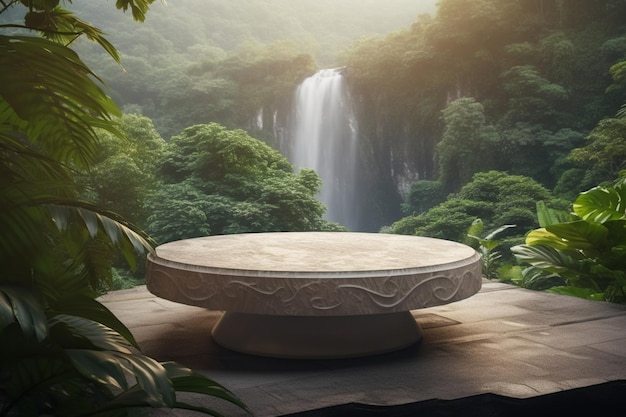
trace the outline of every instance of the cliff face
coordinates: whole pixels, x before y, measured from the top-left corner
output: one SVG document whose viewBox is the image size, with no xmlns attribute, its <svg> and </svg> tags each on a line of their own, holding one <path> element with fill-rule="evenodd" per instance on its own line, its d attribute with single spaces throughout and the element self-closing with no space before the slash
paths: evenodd
<svg viewBox="0 0 626 417">
<path fill-rule="evenodd" d="M 348 88 L 358 126 L 357 142 L 358 164 L 356 168 L 357 178 L 354 184 L 355 189 L 353 213 L 357 231 L 378 231 L 381 227 L 392 223 L 401 217 L 400 206 L 404 194 L 409 188 L 411 183 L 419 179 L 436 179 L 436 162 L 435 145 L 440 134 L 438 116 L 428 117 L 416 113 L 411 106 L 398 109 L 398 102 L 391 97 L 359 89 L 348 82 Z M 293 144 L 294 105 L 293 100 L 273 107 L 264 108 L 262 114 L 262 136 L 272 145 L 286 155 L 291 155 Z M 423 103 L 414 107 L 424 108 Z"/>
<path fill-rule="evenodd" d="M 418 98 L 402 102 L 396 98 L 377 91 L 369 91 L 352 84 L 351 89 L 356 107 L 356 112 L 359 123 L 359 138 L 362 149 L 362 159 L 372 175 L 372 183 L 375 187 L 376 193 L 375 205 L 380 211 L 380 218 L 383 225 L 389 224 L 401 217 L 400 208 L 402 197 L 409 189 L 412 182 L 419 180 L 434 180 L 437 176 L 437 167 L 436 144 L 441 135 L 440 112 L 445 104 L 444 98 L 438 103 L 428 106 Z M 427 114 L 423 109 L 431 109 Z"/>
</svg>

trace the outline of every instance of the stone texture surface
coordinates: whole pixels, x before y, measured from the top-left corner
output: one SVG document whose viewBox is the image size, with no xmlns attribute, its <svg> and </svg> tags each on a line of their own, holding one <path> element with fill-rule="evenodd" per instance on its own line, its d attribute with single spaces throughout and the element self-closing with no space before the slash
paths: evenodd
<svg viewBox="0 0 626 417">
<path fill-rule="evenodd" d="M 240 397 L 250 408 L 256 417 L 271 417 L 352 402 L 381 405 L 394 405 L 433 399 L 453 399 L 486 393 L 525 398 L 613 381 L 626 379 L 626 307 L 528 290 L 493 282 L 483 282 L 482 290 L 473 297 L 452 304 L 411 311 L 417 321 L 423 324 L 423 338 L 420 344 L 397 352 L 364 358 L 335 360 L 294 360 L 265 358 L 236 353 L 220 347 L 213 342 L 210 333 L 221 312 L 171 302 L 157 298 L 143 287 L 110 293 L 101 299 L 133 332 L 144 352 L 161 361 L 175 360 L 222 383 Z M 231 417 L 248 416 L 235 407 L 224 406 L 214 399 L 192 399 L 213 407 Z M 189 416 L 194 414 L 177 411 L 158 411 L 152 415 Z"/>
<path fill-rule="evenodd" d="M 156 256 L 148 257 L 147 288 L 158 296 L 181 303 L 225 311 L 273 315 L 312 316 L 334 316 L 391 313 L 444 304 L 463 299 L 475 294 L 481 287 L 481 272 L 480 256 L 472 248 L 455 242 L 410 236 L 365 233 L 283 232 L 214 236 L 173 242 L 157 247 Z"/>
</svg>

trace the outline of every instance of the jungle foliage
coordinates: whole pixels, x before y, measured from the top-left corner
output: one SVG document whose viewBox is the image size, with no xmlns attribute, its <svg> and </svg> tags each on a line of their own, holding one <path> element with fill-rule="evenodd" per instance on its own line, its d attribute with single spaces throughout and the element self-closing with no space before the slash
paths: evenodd
<svg viewBox="0 0 626 417">
<path fill-rule="evenodd" d="M 621 123 L 614 117 L 626 99 L 624 61 L 626 57 L 626 28 L 620 16 L 626 15 L 626 0 L 577 0 L 555 1 L 516 0 L 444 0 L 439 3 L 436 16 L 421 16 L 410 28 L 397 31 L 386 36 L 364 39 L 353 44 L 344 55 L 342 63 L 347 66 L 352 90 L 359 105 L 362 134 L 370 141 L 390 143 L 396 162 L 379 161 L 381 172 L 401 172 L 399 179 L 440 180 L 447 192 L 457 192 L 478 171 L 498 170 L 529 177 L 569 199 L 602 181 L 611 180 L 623 159 Z M 603 150 L 610 150 L 610 157 L 597 162 Z M 584 143 L 587 136 L 595 145 Z"/>
<path fill-rule="evenodd" d="M 120 59 L 115 49 L 102 35 L 101 30 L 88 24 L 60 5 L 58 0 L 0 1 L 0 13 L 18 10 L 25 16 L 21 25 L 0 25 L 0 230 L 0 263 L 3 268 L 0 277 L 0 416 L 57 416 L 126 415 L 140 408 L 181 408 L 218 416 L 216 409 L 184 402 L 176 395 L 182 392 L 200 394 L 245 408 L 237 398 L 220 384 L 175 363 L 162 363 L 142 354 L 130 331 L 103 305 L 94 298 L 110 280 L 112 263 L 120 256 L 134 269 L 142 253 L 152 250 L 154 242 L 138 228 L 117 214 L 83 198 L 84 188 L 78 177 L 92 167 L 101 151 L 99 132 L 113 135 L 111 142 L 124 142 L 124 136 L 114 119 L 122 114 L 110 97 L 105 94 L 95 73 L 66 44 L 80 36 L 99 43 L 115 61 Z M 142 22 L 152 0 L 118 0 L 116 8 L 131 12 L 134 19 Z M 15 35 L 16 28 L 27 33 Z"/>
<path fill-rule="evenodd" d="M 526 236 L 524 244 L 513 247 L 512 250 L 519 262 L 529 266 L 522 271 L 522 281 L 533 281 L 560 280 L 563 286 L 553 286 L 552 291 L 595 299 L 626 303 L 626 173 L 622 172 L 622 177 L 610 185 L 595 187 L 580 194 L 573 204 L 571 219 L 565 222 L 550 221 L 548 216 L 543 216 L 544 220 L 541 228 L 533 230 Z"/>
<path fill-rule="evenodd" d="M 371 190 L 380 200 L 395 201 L 398 191 L 404 192 L 403 218 L 383 230 L 399 233 L 420 234 L 464 241 L 469 227 L 479 218 L 487 236 L 504 225 L 516 224 L 498 234 L 500 261 L 514 261 L 507 247 L 520 243 L 527 232 L 539 226 L 534 203 L 544 201 L 550 208 L 563 209 L 583 191 L 614 179 L 624 167 L 624 119 L 619 107 L 626 103 L 626 28 L 620 16 L 626 15 L 626 0 L 575 0 L 553 1 L 519 0 L 442 0 L 433 15 L 421 15 L 409 26 L 383 36 L 371 36 L 353 42 L 333 65 L 347 65 L 345 73 L 359 114 L 360 142 L 374 176 L 391 175 L 399 189 Z M 127 111 L 149 115 L 164 138 L 176 137 L 188 127 L 216 122 L 230 130 L 242 129 L 274 146 L 283 126 L 275 124 L 275 115 L 289 108 L 292 90 L 321 63 L 329 64 L 303 36 L 295 14 L 268 32 L 249 28 L 289 16 L 276 11 L 264 22 L 249 23 L 244 17 L 257 11 L 254 1 L 245 8 L 236 0 L 229 6 L 210 3 L 216 12 L 207 19 L 220 29 L 209 33 L 204 23 L 175 6 L 161 25 L 178 25 L 178 30 L 158 31 L 115 30 L 116 40 L 123 44 L 125 73 L 108 60 L 86 51 Z M 269 223 L 268 230 L 279 227 L 267 218 L 267 204 L 256 205 L 254 194 L 234 197 L 220 185 L 202 178 L 190 168 L 187 180 L 169 178 L 157 192 L 172 198 L 145 199 L 159 215 L 142 214 L 162 240 L 177 236 L 249 230 Z M 109 161 L 112 169 L 131 168 L 127 157 Z M 238 216 L 227 218 L 225 207 L 235 205 Z M 179 233 L 164 233 L 170 224 L 179 224 Z M 183 225 L 172 212 L 190 215 Z"/>
<path fill-rule="evenodd" d="M 553 197 L 549 190 L 530 178 L 498 171 L 477 172 L 471 181 L 465 185 L 456 193 L 448 195 L 445 201 L 423 212 L 402 218 L 393 224 L 387 231 L 394 233 L 428 236 L 457 241 L 464 241 L 468 229 L 476 219 L 480 219 L 485 230 L 493 230 L 505 224 L 517 225 L 514 229 L 507 230 L 502 236 L 520 239 L 528 231 L 538 226 L 535 210 L 536 201 L 545 201 L 551 208 L 564 209 L 568 202 Z"/>
<path fill-rule="evenodd" d="M 294 87 L 319 66 L 336 65 L 336 54 L 362 35 L 380 35 L 409 24 L 419 13 L 432 12 L 436 1 L 390 0 L 383 2 L 379 0 L 298 0 L 273 0 L 270 4 L 263 0 L 187 0 L 171 2 L 155 2 L 149 19 L 138 28 L 119 18 L 101 2 L 76 2 L 74 7 L 96 25 L 106 26 L 110 38 L 120 52 L 123 68 L 112 62 L 91 44 L 76 42 L 82 56 L 107 84 L 115 101 L 127 112 L 138 112 L 151 118 L 160 134 L 166 139 L 193 125 L 217 122 L 229 128 L 243 128 L 263 139 L 271 140 L 271 132 L 252 132 L 257 126 L 257 113 L 261 107 L 265 108 L 266 126 L 270 125 L 274 109 L 288 106 Z"/>
<path fill-rule="evenodd" d="M 431 236 L 467 242 L 480 249 L 489 264 L 488 276 L 539 290 L 566 284 L 560 291 L 623 303 L 623 264 L 615 260 L 621 253 L 621 220 L 611 218 L 607 228 L 600 219 L 591 220 L 579 211 L 591 201 L 598 211 L 623 213 L 619 185 L 610 185 L 626 167 L 624 117 L 626 98 L 626 27 L 618 15 L 626 14 L 626 0 L 580 1 L 483 0 L 479 1 L 447 0 L 440 2 L 436 16 L 422 16 L 408 29 L 354 43 L 344 56 L 352 88 L 360 107 L 363 132 L 374 142 L 389 141 L 394 155 L 402 153 L 411 155 L 391 166 L 381 165 L 386 171 L 401 172 L 400 181 L 412 175 L 418 176 L 405 191 L 403 212 L 407 215 L 383 231 Z M 554 218 L 554 224 L 533 231 L 545 221 L 545 213 L 566 212 Z M 573 219 L 569 219 L 567 203 L 575 200 Z M 515 260 L 532 265 L 522 270 Z M 515 245 L 516 259 L 508 249 Z M 483 233 L 475 235 L 477 224 Z"/>
<path fill-rule="evenodd" d="M 209 235 L 269 231 L 340 230 L 340 225 L 334 225 L 321 219 L 326 208 L 315 198 L 321 184 L 319 177 L 314 171 L 306 169 L 294 174 L 294 168 L 284 156 L 261 141 L 253 138 L 242 130 L 229 130 L 220 125 L 214 123 L 206 125 L 195 125 L 184 130 L 169 141 L 159 166 L 162 185 L 147 201 L 146 206 L 150 213 L 147 228 L 160 243 L 178 239 Z"/>
</svg>

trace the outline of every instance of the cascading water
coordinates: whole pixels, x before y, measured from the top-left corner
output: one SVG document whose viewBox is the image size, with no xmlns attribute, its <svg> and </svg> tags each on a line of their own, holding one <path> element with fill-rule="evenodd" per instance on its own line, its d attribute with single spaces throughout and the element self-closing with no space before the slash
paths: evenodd
<svg viewBox="0 0 626 417">
<path fill-rule="evenodd" d="M 341 69 L 324 69 L 303 81 L 296 91 L 294 124 L 290 136 L 290 149 L 286 152 L 291 162 L 299 168 L 313 168 L 319 175 L 323 184 L 318 198 L 327 208 L 325 219 L 336 222 L 354 231 L 359 229 L 359 203 L 356 195 L 358 188 L 357 183 L 357 125 Z"/>
</svg>

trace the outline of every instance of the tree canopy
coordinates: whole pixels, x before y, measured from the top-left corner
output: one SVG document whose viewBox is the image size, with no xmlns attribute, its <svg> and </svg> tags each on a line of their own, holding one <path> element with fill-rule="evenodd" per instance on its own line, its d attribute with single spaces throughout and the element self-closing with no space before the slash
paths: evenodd
<svg viewBox="0 0 626 417">
<path fill-rule="evenodd" d="M 442 180 L 452 191 L 458 191 L 476 170 L 496 169 L 530 177 L 551 188 L 557 184 L 561 175 L 574 167 L 567 157 L 570 151 L 583 145 L 583 140 L 603 118 L 613 117 L 625 100 L 623 61 L 626 57 L 623 24 L 615 16 L 626 11 L 626 3 L 622 0 L 547 2 L 511 0 L 503 1 L 487 0 L 477 1 L 445 0 L 440 2 L 436 15 L 420 17 L 411 27 L 355 44 L 343 55 L 353 94 L 357 97 L 364 135 L 373 141 L 389 143 L 396 162 L 392 167 L 399 183 L 412 174 L 422 180 Z M 477 129 L 468 125 L 453 129 L 451 115 L 460 112 L 460 103 L 472 100 L 475 105 L 466 109 L 482 107 L 471 120 L 479 120 L 490 133 L 473 134 Z M 431 164 L 433 154 L 439 163 Z M 476 163 L 483 157 L 483 168 Z"/>
<path fill-rule="evenodd" d="M 481 219 L 485 230 L 494 230 L 503 225 L 516 225 L 508 230 L 505 236 L 512 237 L 521 237 L 529 230 L 538 226 L 535 206 L 537 201 L 545 201 L 548 206 L 558 209 L 564 208 L 568 203 L 552 196 L 549 190 L 530 178 L 497 171 L 477 172 L 470 182 L 465 185 L 456 193 L 449 195 L 445 201 L 420 214 L 408 216 L 394 223 L 389 230 L 394 233 L 420 235 L 464 242 L 467 231 L 476 219 Z"/>
<path fill-rule="evenodd" d="M 284 156 L 264 143 L 251 137 L 242 130 L 231 130 L 214 123 L 189 127 L 170 139 L 160 166 L 164 184 L 148 202 L 150 213 L 148 229 L 161 242 L 204 235 L 269 231 L 301 231 L 334 229 L 339 228 L 321 219 L 326 208 L 315 198 L 321 183 L 316 173 L 306 168 L 295 174 L 294 168 Z"/>
</svg>

